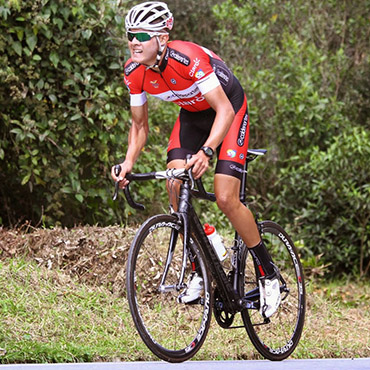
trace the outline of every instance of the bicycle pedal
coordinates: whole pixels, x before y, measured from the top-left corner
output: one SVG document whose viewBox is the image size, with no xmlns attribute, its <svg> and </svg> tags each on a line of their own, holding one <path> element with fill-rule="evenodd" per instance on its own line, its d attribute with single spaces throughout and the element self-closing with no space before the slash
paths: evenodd
<svg viewBox="0 0 370 370">
<path fill-rule="evenodd" d="M 196 304 L 204 305 L 204 298 L 198 298 L 192 301 L 188 302 L 182 302 L 182 297 L 178 297 L 177 300 L 178 303 L 181 303 L 187 305 L 198 305 Z"/>
</svg>

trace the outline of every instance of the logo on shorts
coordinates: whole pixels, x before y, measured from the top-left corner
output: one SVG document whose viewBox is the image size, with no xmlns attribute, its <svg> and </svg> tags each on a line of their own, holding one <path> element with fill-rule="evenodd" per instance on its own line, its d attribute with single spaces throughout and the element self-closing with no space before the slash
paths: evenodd
<svg viewBox="0 0 370 370">
<path fill-rule="evenodd" d="M 233 164 L 232 164 L 228 166 L 230 167 L 229 168 L 232 170 L 236 171 L 240 173 L 243 173 L 243 169 Z"/>
<path fill-rule="evenodd" d="M 234 158 L 235 157 L 237 153 L 236 151 L 232 149 L 228 149 L 227 152 L 227 156 L 231 158 Z"/>
<path fill-rule="evenodd" d="M 241 148 L 244 144 L 247 131 L 248 119 L 248 114 L 245 114 L 243 121 L 240 127 L 238 136 L 237 141 L 237 145 Z"/>
</svg>

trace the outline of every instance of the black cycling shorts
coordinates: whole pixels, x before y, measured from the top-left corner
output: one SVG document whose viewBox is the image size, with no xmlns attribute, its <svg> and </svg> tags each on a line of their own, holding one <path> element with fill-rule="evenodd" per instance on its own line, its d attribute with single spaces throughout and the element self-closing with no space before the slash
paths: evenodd
<svg viewBox="0 0 370 370">
<path fill-rule="evenodd" d="M 233 106 L 235 113 L 235 118 L 224 140 L 217 149 L 217 157 L 218 159 L 215 172 L 232 176 L 241 179 L 246 158 L 248 146 L 249 134 L 249 118 L 246 97 L 240 85 L 237 85 L 237 88 L 229 98 Z M 212 109 L 196 112 L 189 112 L 181 107 L 180 113 L 170 136 L 167 152 L 167 163 L 176 159 L 185 159 L 187 154 L 196 154 L 204 144 L 210 133 L 215 118 L 216 112 Z"/>
</svg>

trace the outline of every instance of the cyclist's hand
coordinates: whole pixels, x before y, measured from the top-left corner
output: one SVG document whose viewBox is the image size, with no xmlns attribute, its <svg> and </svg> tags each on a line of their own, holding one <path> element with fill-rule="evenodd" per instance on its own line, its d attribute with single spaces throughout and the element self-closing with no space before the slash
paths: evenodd
<svg viewBox="0 0 370 370">
<path fill-rule="evenodd" d="M 193 166 L 192 173 L 194 178 L 197 179 L 199 178 L 205 173 L 209 166 L 209 162 L 210 158 L 204 154 L 204 153 L 201 149 L 199 152 L 193 155 L 184 168 L 188 169 Z"/>
<path fill-rule="evenodd" d="M 131 172 L 132 168 L 132 166 L 128 163 L 126 161 L 120 164 L 121 168 L 121 171 L 119 175 L 117 176 L 116 176 L 114 168 L 116 167 L 114 166 L 112 166 L 111 171 L 111 175 L 114 181 L 116 182 L 118 181 L 119 182 L 119 186 L 122 190 L 123 189 L 129 184 L 129 182 L 126 178 L 125 180 L 126 173 L 127 173 Z"/>
</svg>

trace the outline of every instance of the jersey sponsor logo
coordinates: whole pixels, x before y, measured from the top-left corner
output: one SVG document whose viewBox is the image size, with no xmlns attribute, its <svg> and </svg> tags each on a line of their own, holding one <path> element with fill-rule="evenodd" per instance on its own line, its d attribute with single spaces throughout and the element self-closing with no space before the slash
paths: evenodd
<svg viewBox="0 0 370 370">
<path fill-rule="evenodd" d="M 171 82 L 172 84 L 176 85 L 177 83 L 177 81 L 173 78 L 172 77 Z"/>
<path fill-rule="evenodd" d="M 231 157 L 229 158 L 233 158 L 235 157 L 237 153 L 236 151 L 232 149 L 228 149 L 227 152 L 227 156 Z"/>
<path fill-rule="evenodd" d="M 125 67 L 124 71 L 126 76 L 128 76 L 136 69 L 140 66 L 140 64 L 136 62 L 131 62 L 130 64 Z"/>
<path fill-rule="evenodd" d="M 173 49 L 170 49 L 169 53 L 169 57 L 179 62 L 180 63 L 184 64 L 185 66 L 189 66 L 190 64 L 190 59 L 185 55 L 180 52 Z"/>
<path fill-rule="evenodd" d="M 192 68 L 189 73 L 189 76 L 192 77 L 194 76 L 195 72 L 198 67 L 200 63 L 200 59 L 198 58 L 197 58 L 193 60 L 194 64 Z"/>
<path fill-rule="evenodd" d="M 230 77 L 230 75 L 227 70 L 219 66 L 217 66 L 215 70 L 215 72 L 218 78 L 223 85 L 227 85 L 229 81 Z"/>
<path fill-rule="evenodd" d="M 201 68 L 200 71 L 199 69 L 197 73 L 196 71 L 195 77 L 198 79 L 199 79 L 205 76 L 205 74 Z"/>
<path fill-rule="evenodd" d="M 240 148 L 241 147 L 244 145 L 248 122 L 248 114 L 245 114 L 245 115 L 242 122 L 240 127 L 238 136 L 237 140 L 237 144 Z"/>
<path fill-rule="evenodd" d="M 181 106 L 194 105 L 205 100 L 204 96 L 201 95 L 201 96 L 196 97 L 195 99 L 187 100 L 188 101 L 181 100 L 176 102 L 177 105 Z"/>
<path fill-rule="evenodd" d="M 195 97 L 200 94 L 200 93 L 199 89 L 195 83 L 187 89 L 175 91 L 177 90 L 174 90 L 168 91 L 158 94 L 152 94 L 156 97 L 162 100 L 167 101 L 175 101 L 179 99 L 190 99 Z"/>
<path fill-rule="evenodd" d="M 155 88 L 159 88 L 159 85 L 158 80 L 153 80 L 155 81 L 150 81 L 151 85 Z"/>
</svg>

